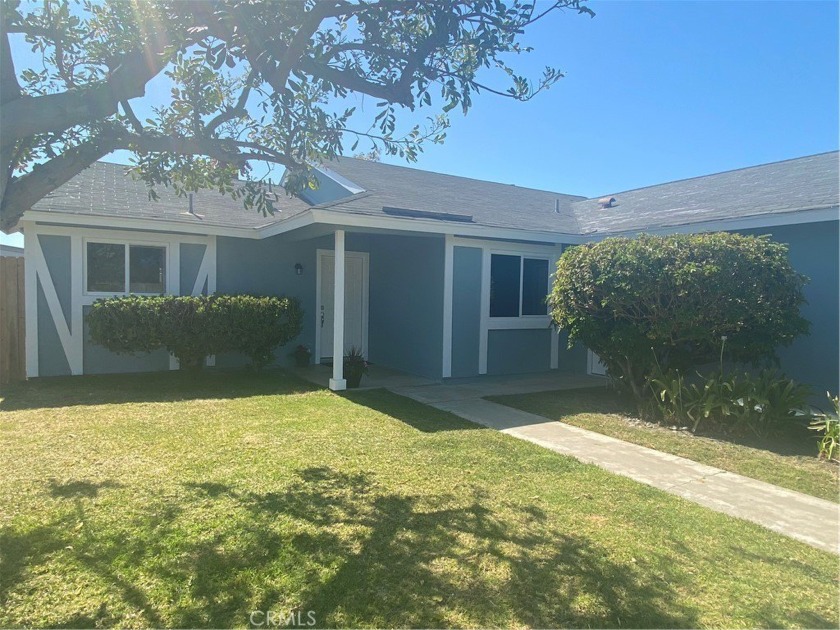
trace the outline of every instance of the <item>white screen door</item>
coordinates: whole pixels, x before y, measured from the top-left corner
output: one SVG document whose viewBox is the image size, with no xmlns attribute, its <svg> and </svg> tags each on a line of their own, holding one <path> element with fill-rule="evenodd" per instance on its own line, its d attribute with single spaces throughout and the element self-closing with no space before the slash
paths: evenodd
<svg viewBox="0 0 840 630">
<path fill-rule="evenodd" d="M 366 255 L 358 252 L 346 252 L 345 281 L 345 327 L 344 346 L 345 352 L 352 347 L 360 348 L 367 357 L 367 314 L 368 284 Z M 320 252 L 320 311 L 317 316 L 320 336 L 320 354 L 322 359 L 333 358 L 333 329 L 335 260 L 333 252 Z"/>
</svg>

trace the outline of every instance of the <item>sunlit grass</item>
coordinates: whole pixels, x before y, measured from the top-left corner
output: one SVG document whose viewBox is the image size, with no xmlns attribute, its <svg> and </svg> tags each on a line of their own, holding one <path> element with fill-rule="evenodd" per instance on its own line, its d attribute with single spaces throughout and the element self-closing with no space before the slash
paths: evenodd
<svg viewBox="0 0 840 630">
<path fill-rule="evenodd" d="M 835 502 L 840 502 L 840 466 L 817 459 L 817 435 L 799 424 L 791 424 L 784 432 L 764 439 L 704 436 L 639 421 L 631 407 L 612 391 L 604 387 L 520 395 L 493 397 L 490 400 L 535 414 L 661 451 L 681 456 L 695 461 Z"/>
<path fill-rule="evenodd" d="M 837 626 L 837 558 L 748 523 L 733 519 L 382 390 L 340 395 L 318 390 L 281 372 L 262 375 L 208 373 L 191 382 L 183 375 L 83 378 L 37 382 L 9 390 L 0 404 L 3 452 L 0 462 L 0 626 L 247 627 L 251 611 L 313 612 L 319 626 L 676 627 Z"/>
</svg>

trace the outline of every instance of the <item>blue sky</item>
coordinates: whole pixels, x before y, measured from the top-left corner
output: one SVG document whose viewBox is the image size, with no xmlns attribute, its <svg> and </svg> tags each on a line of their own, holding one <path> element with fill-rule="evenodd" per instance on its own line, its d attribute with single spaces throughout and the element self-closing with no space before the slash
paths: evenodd
<svg viewBox="0 0 840 630">
<path fill-rule="evenodd" d="M 565 11 L 533 26 L 524 40 L 536 50 L 518 59 L 518 66 L 537 76 L 545 65 L 557 66 L 567 74 L 555 87 L 525 104 L 487 94 L 481 95 L 467 116 L 454 112 L 445 145 L 428 147 L 415 166 L 424 169 L 582 195 L 594 196 L 683 178 L 838 149 L 838 2 L 834 2 L 592 1 L 595 19 Z M 18 241 L 3 234 L 0 242 Z M 400 165 L 398 158 L 383 159 Z"/>
</svg>

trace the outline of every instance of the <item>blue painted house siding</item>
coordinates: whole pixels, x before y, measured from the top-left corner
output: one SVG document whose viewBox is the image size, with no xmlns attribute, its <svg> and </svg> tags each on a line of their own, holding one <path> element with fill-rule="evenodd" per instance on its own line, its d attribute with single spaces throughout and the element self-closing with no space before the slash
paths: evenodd
<svg viewBox="0 0 840 630">
<path fill-rule="evenodd" d="M 369 235 L 367 245 L 370 256 L 369 354 L 371 361 L 396 369 L 435 379 L 442 376 L 443 336 L 443 304 L 444 238 L 416 236 Z"/>
<path fill-rule="evenodd" d="M 479 345 L 480 328 L 482 249 L 456 246 L 453 250 L 453 289 L 452 356 L 452 377 L 471 377 L 479 374 Z"/>
<path fill-rule="evenodd" d="M 299 337 L 275 352 L 276 362 L 281 365 L 292 365 L 292 359 L 288 356 L 297 344 L 305 344 L 312 349 L 315 340 L 311 317 L 315 310 L 315 275 L 316 271 L 315 248 L 311 243 L 294 241 L 284 236 L 277 236 L 263 240 L 221 237 L 217 239 L 217 292 L 230 294 L 241 293 L 295 297 L 300 300 L 305 316 L 303 332 Z M 241 355 L 221 355 L 216 358 L 217 367 L 234 367 L 246 364 L 248 359 Z M 297 276 L 294 267 L 298 262 L 304 266 L 304 275 Z"/>
<path fill-rule="evenodd" d="M 837 352 L 840 345 L 840 320 L 838 316 L 840 301 L 840 244 L 837 221 L 831 221 L 748 230 L 743 233 L 755 235 L 769 234 L 773 240 L 787 244 L 789 248 L 789 257 L 794 268 L 809 277 L 810 281 L 805 288 L 805 295 L 808 302 L 802 309 L 802 315 L 811 322 L 810 334 L 796 339 L 791 346 L 779 348 L 778 353 L 782 369 L 792 378 L 812 386 L 815 390 L 816 398 L 822 398 L 824 391 L 831 391 L 835 396 L 840 388 L 839 358 Z"/>
</svg>

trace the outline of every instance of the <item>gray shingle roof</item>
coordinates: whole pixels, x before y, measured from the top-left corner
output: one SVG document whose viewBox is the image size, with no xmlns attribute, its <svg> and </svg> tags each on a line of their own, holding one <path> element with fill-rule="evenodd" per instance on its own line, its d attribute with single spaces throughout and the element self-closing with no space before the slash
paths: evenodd
<svg viewBox="0 0 840 630">
<path fill-rule="evenodd" d="M 327 164 L 328 168 L 364 188 L 366 192 L 329 205 L 331 209 L 367 215 L 384 216 L 383 208 L 399 208 L 414 211 L 471 215 L 475 224 L 497 227 L 576 234 L 579 229 L 576 217 L 571 210 L 572 202 L 585 199 L 583 197 L 425 171 L 417 169 L 352 158 L 341 158 Z M 559 212 L 554 211 L 559 201 Z"/>
<path fill-rule="evenodd" d="M 840 153 L 832 152 L 611 194 L 618 201 L 612 208 L 602 208 L 595 199 L 466 178 L 351 158 L 342 158 L 328 164 L 328 168 L 365 189 L 365 191 L 321 206 L 335 211 L 408 220 L 437 218 L 452 222 L 446 215 L 457 215 L 457 223 L 468 221 L 477 225 L 581 235 L 648 230 L 663 227 L 834 207 L 838 206 L 840 173 Z M 302 200 L 280 195 L 275 216 L 264 217 L 253 210 L 245 210 L 241 202 L 208 190 L 195 195 L 194 209 L 203 219 L 188 215 L 188 200 L 165 188 L 157 189 L 160 201 L 149 201 L 145 184 L 130 177 L 125 166 L 100 161 L 37 203 L 32 210 L 80 215 L 161 219 L 195 225 L 237 228 L 259 228 L 288 219 L 313 207 Z"/>
<path fill-rule="evenodd" d="M 662 227 L 673 227 L 695 223 L 836 207 L 840 198 L 840 154 L 837 151 L 688 179 L 611 194 L 617 200 L 612 208 L 601 208 L 596 198 L 574 203 L 572 208 L 579 222 L 582 234 L 608 233 L 626 231 L 638 231 Z"/>
<path fill-rule="evenodd" d="M 60 213 L 93 216 L 111 216 L 148 219 L 162 219 L 193 225 L 209 225 L 225 227 L 257 228 L 275 223 L 309 209 L 309 205 L 301 200 L 289 197 L 279 189 L 279 201 L 274 205 L 278 212 L 273 216 L 265 216 L 253 210 L 246 210 L 241 199 L 237 200 L 210 190 L 195 193 L 193 209 L 202 219 L 189 214 L 189 198 L 177 196 L 172 189 L 160 186 L 155 189 L 159 197 L 157 201 L 149 200 L 146 184 L 129 176 L 127 166 L 104 162 L 97 162 L 33 206 L 33 210 Z"/>
</svg>

